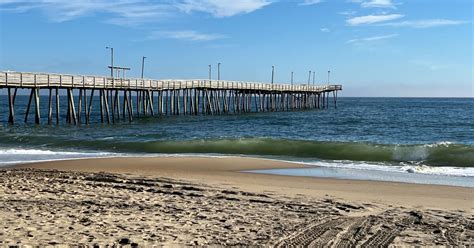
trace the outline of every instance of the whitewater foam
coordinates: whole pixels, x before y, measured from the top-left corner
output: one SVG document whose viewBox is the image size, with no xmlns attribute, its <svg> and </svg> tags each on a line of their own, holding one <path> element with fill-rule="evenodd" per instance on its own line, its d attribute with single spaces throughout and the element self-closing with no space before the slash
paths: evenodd
<svg viewBox="0 0 474 248">
<path fill-rule="evenodd" d="M 373 171 L 393 173 L 419 174 L 428 175 L 446 176 L 469 177 L 474 177 L 474 167 L 438 167 L 428 166 L 419 161 L 413 162 L 404 162 L 394 163 L 355 161 L 341 160 L 306 160 L 290 159 L 282 157 L 268 156 L 256 156 L 265 159 L 281 161 L 293 163 L 305 164 L 314 167 L 324 167 L 348 169 L 363 171 Z M 221 158 L 237 156 L 252 157 L 256 157 L 249 155 L 227 154 L 217 154 L 189 153 L 185 154 L 173 153 L 125 153 L 95 152 L 83 151 L 79 152 L 30 149 L 0 149 L 0 167 L 18 164 L 50 161 L 93 158 L 118 157 L 204 157 Z M 446 144 L 437 144 L 441 146 Z"/>
<path fill-rule="evenodd" d="M 27 149 L 8 149 L 6 150 L 0 150 L 0 155 L 75 155 L 84 154 L 88 154 L 90 153 L 72 152 L 64 152 L 47 150 Z M 105 153 L 96 153 L 99 154 L 107 154 Z"/>
<path fill-rule="evenodd" d="M 85 158 L 93 158 L 110 157 L 117 156 L 120 155 L 115 153 L 99 152 L 81 152 L 59 151 L 46 150 L 32 149 L 20 149 L 22 148 L 15 149 L 11 148 L 7 149 L 0 149 L 0 167 L 18 164 L 40 162 L 60 160 L 80 159 Z"/>
<path fill-rule="evenodd" d="M 418 163 L 411 164 L 405 163 L 393 164 L 389 165 L 385 163 L 365 162 L 337 160 L 329 161 L 297 161 L 294 160 L 286 162 L 299 163 L 304 164 L 316 167 L 325 167 L 340 168 L 373 171 L 407 173 L 416 173 L 430 175 L 453 176 L 474 177 L 474 168 L 470 167 L 434 167 L 425 165 Z"/>
<path fill-rule="evenodd" d="M 100 152 L 81 152 L 59 151 L 32 149 L 4 149 L 0 148 L 0 167 L 9 166 L 19 164 L 53 161 L 70 160 L 80 159 L 101 158 L 124 157 L 199 157 L 222 158 L 228 157 L 231 155 L 209 154 L 165 154 L 143 153 L 122 153 Z"/>
</svg>

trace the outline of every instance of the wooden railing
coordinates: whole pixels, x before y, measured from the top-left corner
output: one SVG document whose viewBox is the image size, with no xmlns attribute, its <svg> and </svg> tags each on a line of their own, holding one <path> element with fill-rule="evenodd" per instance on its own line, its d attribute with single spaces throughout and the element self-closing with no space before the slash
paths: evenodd
<svg viewBox="0 0 474 248">
<path fill-rule="evenodd" d="M 314 92 L 335 91 L 342 90 L 342 85 L 321 85 L 317 86 L 296 84 L 292 85 L 288 84 L 274 84 L 254 82 L 219 80 L 204 80 L 200 79 L 188 80 L 165 80 L 143 79 L 131 79 L 114 78 L 99 76 L 60 74 L 7 71 L 0 71 L 0 87 L 40 88 L 50 87 L 69 88 L 84 88 L 115 89 L 150 90 L 184 89 L 195 88 L 223 89 L 236 90 L 252 90 L 277 91 Z"/>
</svg>

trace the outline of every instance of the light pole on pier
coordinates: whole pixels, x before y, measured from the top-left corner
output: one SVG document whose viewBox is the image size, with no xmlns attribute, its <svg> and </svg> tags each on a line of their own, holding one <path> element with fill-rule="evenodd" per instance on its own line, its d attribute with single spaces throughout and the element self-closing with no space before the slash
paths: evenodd
<svg viewBox="0 0 474 248">
<path fill-rule="evenodd" d="M 143 56 L 142 59 L 141 73 L 141 77 L 143 80 L 144 76 L 144 65 L 145 59 L 148 57 Z"/>
<path fill-rule="evenodd" d="M 274 76 L 275 66 L 272 66 L 272 72 L 271 83 L 273 86 L 274 82 Z"/>
<path fill-rule="evenodd" d="M 328 70 L 328 79 L 327 83 L 329 86 L 330 80 L 330 70 Z"/>
<path fill-rule="evenodd" d="M 218 66 L 218 75 L 216 76 L 218 76 L 217 80 L 220 80 L 220 67 L 221 63 L 219 61 Z"/>
<path fill-rule="evenodd" d="M 111 51 L 111 74 L 112 82 L 114 85 L 114 48 L 112 47 L 108 47 L 107 45 L 106 49 L 110 49 Z"/>
<path fill-rule="evenodd" d="M 308 87 L 310 85 L 311 75 L 311 71 L 312 73 L 311 69 L 309 72 L 308 83 Z"/>
<path fill-rule="evenodd" d="M 208 65 L 209 69 L 209 81 L 211 81 L 212 77 L 212 65 L 210 64 Z"/>
<path fill-rule="evenodd" d="M 291 72 L 291 85 L 293 85 L 294 72 Z"/>
</svg>

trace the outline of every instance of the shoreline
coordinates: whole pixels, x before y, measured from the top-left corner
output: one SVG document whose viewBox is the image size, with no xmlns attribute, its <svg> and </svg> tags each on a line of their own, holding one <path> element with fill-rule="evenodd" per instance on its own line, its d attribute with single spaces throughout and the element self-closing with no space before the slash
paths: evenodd
<svg viewBox="0 0 474 248">
<path fill-rule="evenodd" d="M 403 246 L 461 246 L 469 244 L 472 233 L 472 189 L 462 187 L 370 181 L 274 175 L 242 172 L 246 170 L 285 168 L 309 168 L 302 164 L 243 157 L 147 157 L 109 158 L 70 160 L 18 165 L 0 169 L 0 191 L 3 195 L 0 204 L 0 217 L 5 224 L 0 236 L 0 245 L 39 246 L 51 245 L 96 246 L 118 245 L 143 246 L 270 246 L 299 246 L 303 243 L 318 246 L 366 246 L 370 247 Z"/>
<path fill-rule="evenodd" d="M 6 162 L 0 162 L 0 168 L 5 168 L 18 165 L 43 163 L 74 160 L 91 159 L 132 158 L 179 158 L 183 157 L 214 158 L 250 158 L 287 163 L 292 164 L 305 165 L 311 168 L 319 168 L 328 170 L 333 169 L 350 170 L 362 172 L 366 172 L 385 173 L 389 174 L 394 173 L 402 175 L 407 173 L 424 177 L 446 177 L 446 182 L 422 182 L 416 184 L 442 185 L 466 187 L 474 187 L 474 184 L 450 182 L 449 177 L 460 178 L 467 178 L 474 177 L 474 170 L 470 171 L 460 171 L 466 170 L 470 167 L 435 166 L 415 165 L 386 165 L 378 164 L 368 161 L 350 161 L 328 160 L 305 160 L 305 158 L 300 158 L 282 157 L 270 155 L 228 154 L 210 153 L 121 153 L 107 152 L 99 153 L 90 151 L 78 152 L 74 152 L 58 151 L 62 155 L 82 154 L 83 156 L 62 157 L 33 160 L 14 160 Z M 417 183 L 412 181 L 396 180 L 385 180 L 381 177 L 367 178 L 329 176 L 325 178 L 341 179 L 379 181 L 386 182 Z M 451 170 L 448 172 L 439 172 L 440 169 L 445 170 Z M 321 177 L 315 176 L 307 175 L 310 177 Z M 270 172 L 264 174 L 274 174 Z M 271 167 L 269 170 L 276 169 Z M 288 176 L 293 175 L 290 172 Z M 45 152 L 53 152 L 49 150 Z"/>
<path fill-rule="evenodd" d="M 470 201 L 470 195 L 474 192 L 474 188 L 457 186 L 369 180 L 329 178 L 321 177 L 281 175 L 247 172 L 250 171 L 278 169 L 313 168 L 303 163 L 262 158 L 233 156 L 201 156 L 189 155 L 177 156 L 172 155 L 158 157 L 152 156 L 138 157 L 134 156 L 95 158 L 70 159 L 21 164 L 4 167 L 5 168 L 24 168 L 53 169 L 63 171 L 102 172 L 146 176 L 163 176 L 177 179 L 210 184 L 218 186 L 229 185 L 251 191 L 253 186 L 261 187 L 265 190 L 272 190 L 289 196 L 298 194 L 310 197 L 317 197 L 332 196 L 351 201 L 366 200 L 389 204 L 430 207 L 435 208 L 471 210 Z M 369 190 L 373 187 L 377 188 L 378 192 Z M 444 199 L 438 202 L 437 199 Z"/>
</svg>

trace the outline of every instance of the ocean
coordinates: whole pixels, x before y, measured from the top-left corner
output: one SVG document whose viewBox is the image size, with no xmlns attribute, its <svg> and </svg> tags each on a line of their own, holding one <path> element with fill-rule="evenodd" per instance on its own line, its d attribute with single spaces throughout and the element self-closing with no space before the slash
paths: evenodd
<svg viewBox="0 0 474 248">
<path fill-rule="evenodd" d="M 16 125 L 7 124 L 7 96 L 1 95 L 0 100 L 0 166 L 37 161 L 94 157 L 131 156 L 185 156 L 189 155 L 210 156 L 248 156 L 304 163 L 315 169 L 272 171 L 263 172 L 301 176 L 313 176 L 453 185 L 474 187 L 474 98 L 356 98 L 342 97 L 338 99 L 338 109 L 331 106 L 326 110 L 254 113 L 206 116 L 163 116 L 136 119 L 132 122 L 122 121 L 110 125 L 98 123 L 97 114 L 92 118 L 93 124 L 76 126 L 64 123 L 58 126 L 46 124 L 47 104 L 41 106 L 43 125 L 26 124 L 22 123 L 28 96 L 17 96 L 16 109 Z"/>
</svg>

